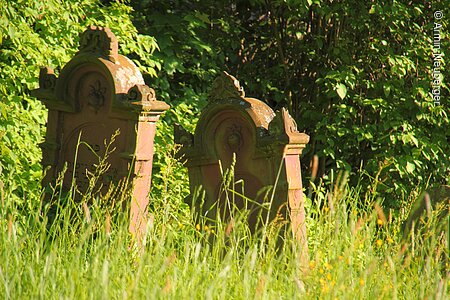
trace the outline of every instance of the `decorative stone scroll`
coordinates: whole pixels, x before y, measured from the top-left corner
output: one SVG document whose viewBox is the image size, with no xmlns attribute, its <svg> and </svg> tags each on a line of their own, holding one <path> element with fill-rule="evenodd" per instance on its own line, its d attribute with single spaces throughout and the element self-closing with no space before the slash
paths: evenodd
<svg viewBox="0 0 450 300">
<path fill-rule="evenodd" d="M 133 200 L 130 206 L 130 231 L 137 236 L 141 236 L 145 229 L 153 158 L 153 144 L 157 121 L 162 113 L 170 107 L 164 102 L 156 100 L 154 89 L 146 86 L 140 72 L 133 62 L 126 57 L 118 54 L 118 41 L 109 28 L 90 26 L 80 37 L 79 51 L 62 69 L 58 78 L 50 67 L 41 68 L 39 80 L 40 87 L 32 93 L 43 102 L 49 110 L 45 142 L 41 146 L 43 154 L 42 165 L 48 170 L 43 181 L 44 187 L 54 182 L 67 163 L 67 169 L 63 183 L 64 189 L 69 189 L 75 177 L 78 191 L 85 192 L 89 185 L 88 171 L 93 171 L 106 150 L 105 140 L 109 141 L 116 130 L 120 131 L 112 147 L 116 149 L 108 157 L 109 168 L 99 179 L 99 189 L 105 191 L 111 182 L 116 183 L 131 175 Z"/>
<path fill-rule="evenodd" d="M 293 234 L 302 246 L 302 261 L 308 260 L 305 214 L 300 165 L 300 156 L 309 139 L 308 135 L 298 132 L 296 124 L 285 108 L 275 112 L 261 100 L 246 97 L 244 92 L 236 78 L 225 73 L 214 81 L 209 97 L 209 103 L 201 114 L 194 136 L 179 126 L 175 126 L 175 142 L 182 145 L 181 154 L 185 159 L 189 172 L 191 195 L 194 195 L 201 185 L 207 195 L 201 213 L 207 217 L 215 219 L 218 212 L 221 217 L 230 218 L 230 208 L 234 205 L 240 208 L 246 207 L 250 213 L 248 220 L 249 224 L 253 229 L 259 224 L 258 217 L 262 216 L 264 221 L 268 213 L 269 220 L 279 220 L 281 212 L 283 220 L 290 220 Z M 221 171 L 225 170 L 233 164 L 233 155 L 235 160 L 234 165 L 234 193 L 224 187 L 225 182 Z M 247 198 L 252 199 L 257 204 L 243 200 Z M 273 201 L 268 212 L 269 205 L 273 192 Z M 266 188 L 275 186 L 275 191 Z M 200 209 L 198 200 L 195 205 Z M 242 198 L 239 194 L 246 195 Z"/>
</svg>

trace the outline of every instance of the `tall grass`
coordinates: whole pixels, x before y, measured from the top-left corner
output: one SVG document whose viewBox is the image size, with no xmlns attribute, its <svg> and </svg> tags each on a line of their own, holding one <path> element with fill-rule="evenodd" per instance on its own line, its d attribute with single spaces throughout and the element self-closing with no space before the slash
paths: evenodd
<svg viewBox="0 0 450 300">
<path fill-rule="evenodd" d="M 170 189 L 172 172 L 176 172 L 177 168 L 168 166 L 163 172 L 164 193 L 153 199 L 150 207 L 151 215 L 144 244 L 136 244 L 128 233 L 128 217 L 119 204 L 107 210 L 103 203 L 129 201 L 128 193 L 111 193 L 108 200 L 93 194 L 84 196 L 82 202 L 66 200 L 67 205 L 60 208 L 51 227 L 45 217 L 48 207 L 40 205 L 40 192 L 30 196 L 30 211 L 23 211 L 7 200 L 9 191 L 2 190 L 0 245 L 0 295 L 7 299 L 47 299 L 60 298 L 93 299 L 114 298 L 137 299 L 143 298 L 202 299 L 296 299 L 447 299 L 449 294 L 448 235 L 438 232 L 437 212 L 433 212 L 419 231 L 413 231 L 406 241 L 402 241 L 401 223 L 407 216 L 401 213 L 393 214 L 382 211 L 382 199 L 375 199 L 359 187 L 349 187 L 344 177 L 334 183 L 312 186 L 314 201 L 307 199 L 307 219 L 310 261 L 306 269 L 300 268 L 298 247 L 290 234 L 286 234 L 280 251 L 277 230 L 270 227 L 252 234 L 243 217 L 236 216 L 233 223 L 220 221 L 213 226 L 194 216 L 184 207 L 177 205 L 184 198 L 183 189 Z M 170 156 L 167 161 L 175 166 L 176 162 Z"/>
</svg>

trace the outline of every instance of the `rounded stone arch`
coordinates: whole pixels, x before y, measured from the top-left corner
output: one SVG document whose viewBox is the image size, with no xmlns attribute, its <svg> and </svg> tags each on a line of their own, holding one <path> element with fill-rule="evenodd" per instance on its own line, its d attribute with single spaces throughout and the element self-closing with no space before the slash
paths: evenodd
<svg viewBox="0 0 450 300">
<path fill-rule="evenodd" d="M 256 128 L 251 118 L 245 110 L 239 107 L 227 105 L 213 107 L 204 113 L 198 123 L 196 130 L 195 139 L 194 143 L 200 147 L 204 152 L 204 154 L 215 160 L 224 158 L 225 153 L 242 153 L 243 149 L 247 152 L 251 149 L 253 149 L 256 142 L 255 138 Z"/>
<path fill-rule="evenodd" d="M 241 152 L 246 149 L 247 159 L 252 157 L 247 155 L 254 154 L 257 144 L 257 138 L 261 135 L 263 131 L 267 131 L 270 123 L 275 115 L 272 109 L 266 104 L 258 99 L 248 98 L 242 98 L 232 99 L 234 98 L 221 101 L 223 103 L 212 103 L 206 107 L 197 124 L 194 136 L 194 144 L 204 150 L 204 154 L 211 156 L 211 159 L 217 158 L 214 154 L 215 151 L 211 151 L 211 141 L 221 140 L 223 145 L 231 152 Z M 216 150 L 219 145 L 215 145 Z"/>
<path fill-rule="evenodd" d="M 145 85 L 144 80 L 137 67 L 131 60 L 121 55 L 117 55 L 117 59 L 113 62 L 102 57 L 98 57 L 88 53 L 82 53 L 77 55 L 65 65 L 61 72 L 55 88 L 55 92 L 58 98 L 71 107 L 73 111 L 81 111 L 83 104 L 90 106 L 94 111 L 98 111 L 103 107 L 106 112 L 110 112 L 117 95 L 121 94 L 126 95 L 131 87 L 135 85 Z M 87 103 L 79 103 L 84 100 Z"/>
</svg>

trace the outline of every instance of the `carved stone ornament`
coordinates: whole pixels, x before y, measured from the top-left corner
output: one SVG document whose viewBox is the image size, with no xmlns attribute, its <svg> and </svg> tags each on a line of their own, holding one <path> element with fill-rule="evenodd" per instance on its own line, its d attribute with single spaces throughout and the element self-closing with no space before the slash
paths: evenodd
<svg viewBox="0 0 450 300">
<path fill-rule="evenodd" d="M 162 112 L 169 109 L 169 105 L 162 101 L 157 100 L 155 95 L 155 91 L 151 88 L 145 85 L 136 85 L 130 89 L 127 96 L 127 100 L 132 104 L 139 106 L 141 110 L 148 111 L 160 111 Z"/>
<path fill-rule="evenodd" d="M 251 229 L 256 230 L 259 216 L 265 219 L 267 215 L 271 221 L 279 220 L 278 211 L 282 214 L 281 224 L 288 220 L 293 234 L 302 248 L 301 260 L 303 265 L 308 259 L 304 202 L 302 187 L 300 165 L 300 154 L 310 138 L 305 134 L 298 132 L 296 124 L 285 108 L 276 113 L 265 103 L 257 99 L 245 97 L 243 90 L 236 78 L 225 72 L 214 81 L 209 97 L 209 102 L 202 112 L 193 136 L 177 124 L 174 134 L 176 143 L 182 145 L 179 155 L 185 161 L 189 175 L 191 195 L 188 199 L 198 212 L 207 218 L 215 219 L 219 213 L 223 222 L 233 218 L 232 206 L 248 210 L 248 223 Z M 234 167 L 234 177 L 229 186 L 225 186 L 223 172 Z M 203 189 L 206 197 L 202 205 L 201 199 L 194 201 L 199 188 Z M 269 212 L 267 209 L 269 200 L 268 193 L 274 187 L 274 199 Z"/>
<path fill-rule="evenodd" d="M 183 146 L 184 147 L 192 147 L 194 142 L 194 135 L 189 132 L 183 128 L 183 127 L 178 124 L 174 124 L 174 137 L 175 143 L 176 143 Z"/>
<path fill-rule="evenodd" d="M 49 67 L 42 67 L 40 71 L 39 80 L 39 84 L 42 89 L 47 90 L 53 91 L 55 89 L 56 83 L 56 76 L 53 69 Z"/>
<path fill-rule="evenodd" d="M 296 123 L 285 108 L 280 109 L 282 110 L 276 112 L 275 116 L 269 126 L 269 137 L 279 140 L 283 140 L 289 143 L 300 144 L 307 144 L 309 140 L 309 136 L 303 133 L 298 132 Z"/>
<path fill-rule="evenodd" d="M 105 97 L 107 89 L 106 87 L 102 86 L 102 81 L 98 80 L 93 82 L 89 85 L 89 94 L 87 95 L 88 99 L 88 105 L 90 105 L 96 112 L 104 105 L 105 101 Z"/>
<path fill-rule="evenodd" d="M 107 192 L 110 184 L 118 184 L 131 177 L 133 199 L 130 205 L 130 230 L 137 238 L 142 237 L 146 227 L 153 154 L 153 143 L 158 117 L 170 107 L 164 102 L 156 99 L 155 91 L 146 85 L 140 72 L 132 61 L 118 53 L 118 44 L 116 38 L 109 28 L 90 26 L 80 36 L 79 52 L 62 68 L 58 79 L 50 67 L 41 68 L 39 81 L 40 87 L 31 93 L 44 103 L 49 110 L 45 142 L 41 145 L 43 154 L 42 167 L 48 170 L 42 184 L 46 188 L 54 184 L 63 169 L 67 168 L 62 185 L 65 191 L 71 190 L 73 178 L 77 192 L 74 196 L 79 199 L 90 187 L 91 174 L 101 158 L 107 154 L 105 141 L 109 141 L 116 132 L 120 132 L 111 148 L 117 149 L 108 155 L 109 169 L 100 175 L 93 192 L 103 194 Z"/>
<path fill-rule="evenodd" d="M 243 128 L 235 124 L 231 125 L 233 126 L 228 127 L 228 131 L 227 144 L 230 150 L 234 152 L 238 152 L 243 143 L 242 129 Z"/>
<path fill-rule="evenodd" d="M 238 98 L 245 97 L 245 93 L 238 80 L 233 76 L 224 71 L 222 76 L 218 77 L 213 83 L 212 88 L 209 94 L 208 99 L 211 101 L 218 101 L 222 99 L 234 98 Z"/>
<path fill-rule="evenodd" d="M 99 55 L 104 57 L 108 59 L 113 62 L 116 62 L 118 57 L 118 43 L 116 38 L 109 28 L 105 28 L 91 25 L 88 29 L 81 34 L 80 37 L 79 53 L 88 53 L 94 55 Z"/>
</svg>

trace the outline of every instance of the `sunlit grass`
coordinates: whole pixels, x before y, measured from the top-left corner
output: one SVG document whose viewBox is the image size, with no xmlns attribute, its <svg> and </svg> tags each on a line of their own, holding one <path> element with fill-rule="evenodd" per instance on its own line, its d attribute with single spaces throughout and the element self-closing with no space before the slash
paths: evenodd
<svg viewBox="0 0 450 300">
<path fill-rule="evenodd" d="M 68 205 L 60 208 L 53 226 L 49 226 L 45 217 L 47 207 L 41 205 L 36 192 L 31 211 L 23 212 L 6 200 L 0 209 L 2 229 L 0 233 L 0 295 L 7 299 L 40 298 L 44 299 L 63 298 L 120 298 L 227 299 L 231 298 L 244 299 L 260 298 L 275 299 L 447 299 L 449 294 L 448 233 L 440 234 L 435 210 L 419 231 L 415 231 L 403 242 L 401 225 L 406 215 L 397 214 L 393 216 L 382 211 L 382 199 L 361 199 L 360 187 L 350 187 L 343 181 L 330 186 L 322 184 L 313 187 L 314 201 L 307 199 L 307 219 L 310 262 L 304 269 L 299 266 L 300 253 L 296 243 L 287 231 L 283 245 L 278 242 L 277 225 L 269 224 L 272 228 L 251 234 L 243 218 L 236 216 L 233 222 L 206 223 L 202 218 L 196 218 L 186 209 L 169 203 L 179 203 L 184 196 L 181 191 L 166 190 L 165 197 L 152 200 L 148 229 L 143 245 L 133 240 L 128 233 L 128 217 L 118 204 L 112 209 L 104 209 L 108 200 L 86 194 L 83 202 L 67 201 Z M 128 201 L 128 193 L 112 194 L 114 202 Z M 164 176 L 169 187 L 170 172 L 175 172 L 176 168 L 170 169 Z"/>
</svg>

